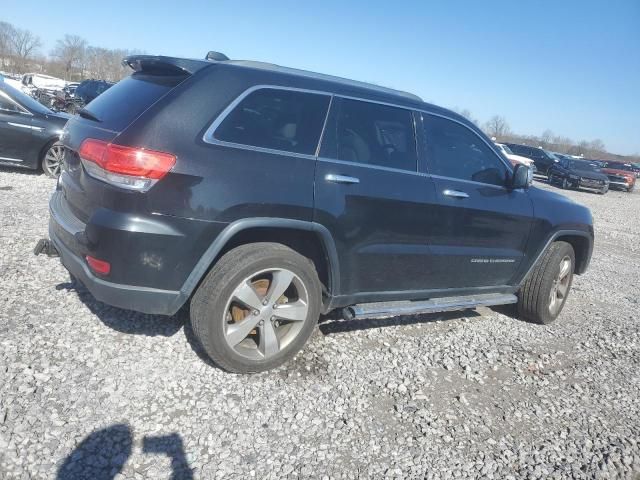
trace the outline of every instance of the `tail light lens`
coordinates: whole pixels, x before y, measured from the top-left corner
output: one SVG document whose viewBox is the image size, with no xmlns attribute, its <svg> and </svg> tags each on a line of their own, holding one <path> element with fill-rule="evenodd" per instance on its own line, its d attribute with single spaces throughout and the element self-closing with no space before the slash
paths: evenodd
<svg viewBox="0 0 640 480">
<path fill-rule="evenodd" d="M 169 172 L 175 164 L 176 158 L 173 154 L 140 148 L 117 145 L 94 139 L 85 139 L 78 152 L 81 160 L 88 174 L 107 183 L 123 188 L 139 191 L 146 191 Z"/>
<path fill-rule="evenodd" d="M 87 263 L 93 272 L 105 276 L 110 273 L 111 266 L 109 262 L 95 258 L 87 254 L 86 259 Z"/>
</svg>

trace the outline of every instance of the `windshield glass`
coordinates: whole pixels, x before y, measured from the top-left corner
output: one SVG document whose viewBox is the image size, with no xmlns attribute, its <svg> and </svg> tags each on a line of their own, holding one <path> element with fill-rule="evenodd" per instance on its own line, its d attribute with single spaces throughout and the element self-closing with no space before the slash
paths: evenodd
<svg viewBox="0 0 640 480">
<path fill-rule="evenodd" d="M 571 160 L 570 162 L 569 160 L 570 167 L 577 170 L 585 170 L 597 172 L 600 171 L 600 166 L 594 163 L 576 160 Z"/>
<path fill-rule="evenodd" d="M 628 164 L 624 164 L 608 163 L 606 168 L 628 171 L 633 171 L 632 165 Z"/>
<path fill-rule="evenodd" d="M 31 112 L 46 114 L 52 113 L 52 111 L 31 97 L 5 83 L 3 85 L 3 89 L 12 99 Z"/>
<path fill-rule="evenodd" d="M 513 153 L 509 147 L 505 145 L 500 145 L 500 146 L 504 153 L 508 154 L 509 155 L 513 155 Z"/>
</svg>

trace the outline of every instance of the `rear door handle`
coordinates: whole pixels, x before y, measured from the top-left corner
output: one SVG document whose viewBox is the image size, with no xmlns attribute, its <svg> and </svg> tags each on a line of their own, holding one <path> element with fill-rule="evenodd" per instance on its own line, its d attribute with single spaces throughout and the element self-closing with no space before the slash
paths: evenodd
<svg viewBox="0 0 640 480">
<path fill-rule="evenodd" d="M 359 178 L 354 177 L 336 174 L 327 174 L 324 179 L 329 182 L 341 184 L 359 184 L 360 182 Z"/>
<path fill-rule="evenodd" d="M 467 198 L 470 196 L 466 193 L 461 191 L 456 190 L 446 189 L 442 192 L 444 194 L 443 195 L 455 198 Z"/>
</svg>

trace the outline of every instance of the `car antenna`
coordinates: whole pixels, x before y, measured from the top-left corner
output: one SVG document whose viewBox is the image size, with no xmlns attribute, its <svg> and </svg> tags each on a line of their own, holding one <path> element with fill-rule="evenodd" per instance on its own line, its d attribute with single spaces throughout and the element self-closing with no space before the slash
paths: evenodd
<svg viewBox="0 0 640 480">
<path fill-rule="evenodd" d="M 214 51 L 209 51 L 206 56 L 204 60 L 215 61 L 225 61 L 230 60 L 227 56 L 222 53 Z"/>
</svg>

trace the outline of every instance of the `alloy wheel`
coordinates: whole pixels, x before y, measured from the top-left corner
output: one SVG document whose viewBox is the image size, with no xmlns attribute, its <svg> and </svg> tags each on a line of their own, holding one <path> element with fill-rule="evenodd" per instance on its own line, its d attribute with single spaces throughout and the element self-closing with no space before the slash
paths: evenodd
<svg viewBox="0 0 640 480">
<path fill-rule="evenodd" d="M 60 144 L 53 144 L 46 153 L 42 163 L 42 167 L 46 174 L 50 176 L 55 178 L 59 176 L 64 158 L 64 146 Z"/>
<path fill-rule="evenodd" d="M 567 255 L 562 258 L 558 274 L 554 280 L 551 288 L 549 300 L 549 312 L 554 316 L 559 313 L 568 294 L 571 279 L 572 267 L 572 259 Z"/>
<path fill-rule="evenodd" d="M 307 290 L 301 279 L 293 272 L 279 267 L 258 272 L 243 280 L 235 289 L 228 300 L 224 313 L 224 335 L 228 346 L 241 356 L 254 360 L 264 360 L 272 357 L 288 346 L 299 334 L 308 316 L 309 308 L 309 298 Z"/>
</svg>

